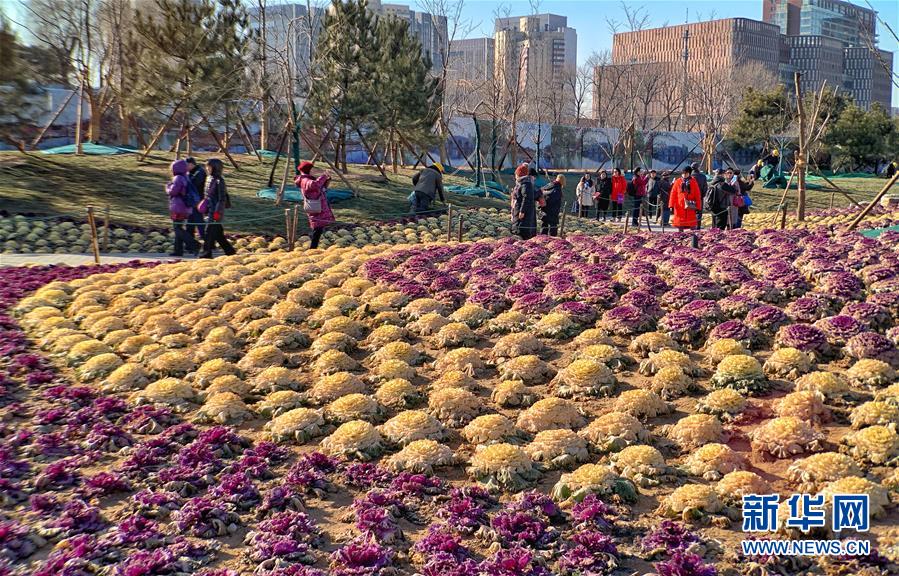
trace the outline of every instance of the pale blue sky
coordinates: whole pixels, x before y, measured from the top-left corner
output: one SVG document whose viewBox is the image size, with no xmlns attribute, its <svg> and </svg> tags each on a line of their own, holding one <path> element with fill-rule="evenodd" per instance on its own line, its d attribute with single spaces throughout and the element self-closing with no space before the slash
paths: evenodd
<svg viewBox="0 0 899 576">
<path fill-rule="evenodd" d="M 606 18 L 624 22 L 625 16 L 620 0 L 541 0 L 539 11 L 567 16 L 569 25 L 577 30 L 578 40 L 578 62 L 582 63 L 595 51 L 611 48 L 612 40 Z M 689 9 L 689 22 L 716 18 L 743 17 L 762 20 L 762 0 L 692 0 L 688 2 L 675 2 L 670 0 L 626 1 L 631 10 L 643 6 L 650 17 L 650 27 L 685 23 Z M 492 36 L 494 12 L 501 6 L 508 7 L 510 15 L 516 16 L 530 13 L 531 7 L 527 1 L 502 2 L 486 0 L 465 0 L 464 18 L 474 27 L 468 37 Z M 899 0 L 870 0 L 880 17 L 899 34 Z M 887 31 L 880 27 L 880 48 L 894 52 L 894 70 L 899 69 L 899 47 Z M 899 88 L 893 88 L 893 106 L 899 107 Z M 852 2 L 862 6 L 868 5 L 862 0 Z M 398 3 L 404 0 L 389 0 Z"/>
<path fill-rule="evenodd" d="M 592 52 L 611 48 L 612 38 L 605 18 L 624 22 L 625 16 L 619 0 L 542 0 L 539 4 L 539 11 L 567 16 L 569 25 L 578 31 L 578 63 L 584 62 Z M 762 19 L 762 0 L 691 0 L 687 2 L 676 2 L 669 0 L 645 0 L 626 2 L 632 9 L 643 7 L 650 17 L 649 26 L 684 23 L 688 14 L 691 22 L 715 18 L 742 17 Z M 494 14 L 499 10 L 507 10 L 510 15 L 523 15 L 532 12 L 531 4 L 527 1 L 465 0 L 464 17 L 470 28 L 469 37 L 492 36 Z M 882 19 L 899 33 L 899 0 L 869 0 Z M 880 48 L 894 52 L 894 70 L 899 69 L 899 47 L 891 35 L 880 27 Z M 6 13 L 19 18 L 19 0 L 0 0 L 0 5 Z M 385 2 L 407 3 L 420 10 L 420 0 L 381 0 Z M 893 88 L 893 106 L 899 107 L 899 89 Z M 858 0 L 853 3 L 865 6 L 865 0 Z M 278 0 L 268 0 L 272 5 Z"/>
</svg>

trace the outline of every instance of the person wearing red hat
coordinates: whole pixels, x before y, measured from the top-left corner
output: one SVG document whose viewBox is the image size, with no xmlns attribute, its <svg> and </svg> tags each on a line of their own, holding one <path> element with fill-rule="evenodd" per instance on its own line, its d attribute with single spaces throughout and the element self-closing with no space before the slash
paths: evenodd
<svg viewBox="0 0 899 576">
<path fill-rule="evenodd" d="M 331 178 L 326 172 L 315 179 L 311 174 L 314 164 L 309 161 L 302 161 L 297 168 L 300 173 L 295 179 L 295 183 L 302 193 L 304 200 L 304 210 L 307 215 L 312 232 L 311 237 L 311 248 L 317 248 L 322 234 L 327 226 L 334 223 L 335 219 L 327 199 L 327 188 Z"/>
</svg>

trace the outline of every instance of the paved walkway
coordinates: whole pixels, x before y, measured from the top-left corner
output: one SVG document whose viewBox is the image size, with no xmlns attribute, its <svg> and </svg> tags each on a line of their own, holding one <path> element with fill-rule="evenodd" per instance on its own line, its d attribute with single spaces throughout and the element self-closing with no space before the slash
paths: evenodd
<svg viewBox="0 0 899 576">
<path fill-rule="evenodd" d="M 77 266 L 94 264 L 93 255 L 83 254 L 0 254 L 0 267 L 15 267 L 37 265 L 62 265 Z M 126 254 L 102 255 L 100 260 L 102 264 L 111 264 L 122 263 L 134 260 L 151 261 L 169 261 L 183 259 L 169 256 L 165 254 L 124 253 Z"/>
</svg>

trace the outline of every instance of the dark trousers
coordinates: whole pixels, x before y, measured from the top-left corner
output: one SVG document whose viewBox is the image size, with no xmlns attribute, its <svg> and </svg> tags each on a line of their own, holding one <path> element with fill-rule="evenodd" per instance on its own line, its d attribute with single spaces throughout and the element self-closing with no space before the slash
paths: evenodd
<svg viewBox="0 0 899 576">
<path fill-rule="evenodd" d="M 631 211 L 632 221 L 632 226 L 639 226 L 639 219 L 641 210 L 642 202 L 642 198 L 633 198 L 633 202 Z"/>
<path fill-rule="evenodd" d="M 205 220 L 202 214 L 200 214 L 197 210 L 193 210 L 187 221 L 187 232 L 192 237 L 196 236 L 199 241 L 202 241 L 205 237 Z"/>
<path fill-rule="evenodd" d="M 651 219 L 655 218 L 656 212 L 656 207 L 659 199 L 657 195 L 648 197 L 648 203 L 644 207 L 644 211 Z"/>
<path fill-rule="evenodd" d="M 667 206 L 663 206 L 661 212 L 661 222 L 663 227 L 668 227 L 670 219 L 670 214 L 671 214 L 670 210 Z"/>
<path fill-rule="evenodd" d="M 588 218 L 589 217 L 589 213 L 592 207 L 593 206 L 585 206 L 581 205 L 580 208 L 580 216 L 584 218 Z"/>
<path fill-rule="evenodd" d="M 612 200 L 611 204 L 611 217 L 615 219 L 621 219 L 622 215 L 622 211 L 623 205 L 617 202 L 613 201 Z"/>
<path fill-rule="evenodd" d="M 211 257 L 216 243 L 218 244 L 226 255 L 230 255 L 235 254 L 235 250 L 225 236 L 222 224 L 217 222 L 207 222 L 205 228 L 205 241 L 202 254 L 206 257 Z"/>
<path fill-rule="evenodd" d="M 557 216 L 555 219 L 551 218 L 544 218 L 541 220 L 542 224 L 540 233 L 543 235 L 558 236 L 559 220 Z"/>
<path fill-rule="evenodd" d="M 415 190 L 414 195 L 413 212 L 417 215 L 422 215 L 429 212 L 433 198 L 424 193 Z"/>
<path fill-rule="evenodd" d="M 697 230 L 702 229 L 702 221 L 703 213 L 700 209 L 696 211 L 697 223 L 696 228 Z"/>
<path fill-rule="evenodd" d="M 189 252 L 197 252 L 199 248 L 199 243 L 193 238 L 192 234 L 188 231 L 185 220 L 173 221 L 174 237 L 174 249 L 173 254 L 177 256 L 183 255 L 186 247 Z"/>
<path fill-rule="evenodd" d="M 313 228 L 311 236 L 311 243 L 310 248 L 313 249 L 318 248 L 320 240 L 324 230 L 323 228 Z"/>
<path fill-rule="evenodd" d="M 728 215 L 728 210 L 726 209 L 721 212 L 713 214 L 712 219 L 713 221 L 712 226 L 723 230 L 729 228 Z"/>
</svg>

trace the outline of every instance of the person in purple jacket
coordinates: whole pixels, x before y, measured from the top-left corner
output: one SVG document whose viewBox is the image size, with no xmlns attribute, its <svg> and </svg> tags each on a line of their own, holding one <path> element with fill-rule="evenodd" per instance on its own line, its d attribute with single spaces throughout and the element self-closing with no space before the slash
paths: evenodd
<svg viewBox="0 0 899 576">
<path fill-rule="evenodd" d="M 172 179 L 166 186 L 169 203 L 169 213 L 173 222 L 174 236 L 174 251 L 169 255 L 177 257 L 183 256 L 185 247 L 196 256 L 199 251 L 200 245 L 187 230 L 186 225 L 192 210 L 187 202 L 188 184 L 187 174 L 188 166 L 186 160 L 177 160 L 171 164 Z"/>
<path fill-rule="evenodd" d="M 295 183 L 302 193 L 304 200 L 311 201 L 316 207 L 312 210 L 309 202 L 304 202 L 310 227 L 312 231 L 310 248 L 314 249 L 318 247 L 320 239 L 326 227 L 335 222 L 334 216 L 327 199 L 327 187 L 331 177 L 326 173 L 314 178 L 311 174 L 314 164 L 309 161 L 302 161 L 297 168 L 300 173 L 295 179 Z"/>
</svg>

